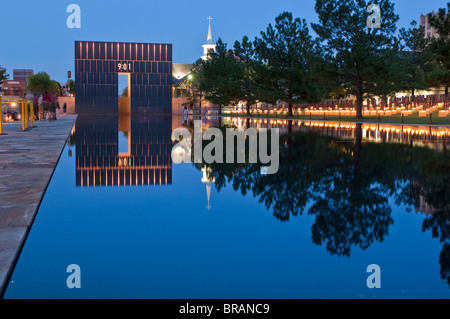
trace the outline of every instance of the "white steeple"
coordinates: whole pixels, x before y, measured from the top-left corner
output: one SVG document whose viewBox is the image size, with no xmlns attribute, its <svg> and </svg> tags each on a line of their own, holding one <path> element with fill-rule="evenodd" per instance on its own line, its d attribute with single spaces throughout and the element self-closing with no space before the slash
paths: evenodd
<svg viewBox="0 0 450 319">
<path fill-rule="evenodd" d="M 202 183 L 206 184 L 207 200 L 207 207 L 206 205 L 207 210 L 210 210 L 212 208 L 210 204 L 211 188 L 212 183 L 216 183 L 215 182 L 214 176 L 212 179 L 208 178 L 208 173 L 211 171 L 205 166 L 203 166 L 201 170 L 203 172 L 203 176 L 201 180 Z"/>
<path fill-rule="evenodd" d="M 211 20 L 214 18 L 209 17 L 207 18 L 209 21 L 208 33 L 207 40 L 207 44 L 213 44 L 212 41 L 211 23 Z"/>
<path fill-rule="evenodd" d="M 214 19 L 209 16 L 207 19 L 209 20 L 208 32 L 207 39 L 207 43 L 202 46 L 204 50 L 204 54 L 202 57 L 203 60 L 206 60 L 207 58 L 208 53 L 211 49 L 215 52 L 216 45 L 214 44 L 213 43 L 212 39 L 211 24 L 211 20 Z"/>
</svg>

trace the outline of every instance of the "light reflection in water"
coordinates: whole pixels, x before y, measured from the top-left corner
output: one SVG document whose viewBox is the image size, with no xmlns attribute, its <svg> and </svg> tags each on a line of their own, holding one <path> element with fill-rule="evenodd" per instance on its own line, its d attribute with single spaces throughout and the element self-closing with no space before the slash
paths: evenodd
<svg viewBox="0 0 450 319">
<path fill-rule="evenodd" d="M 347 123 L 301 122 L 271 123 L 292 136 L 282 135 L 279 173 L 267 176 L 260 175 L 260 164 L 211 165 L 206 163 L 173 165 L 170 158 L 172 129 L 182 126 L 192 129 L 193 118 L 171 117 L 135 117 L 130 120 L 130 156 L 122 157 L 118 146 L 119 118 L 79 117 L 70 144 L 76 145 L 73 157 L 62 157 L 41 206 L 16 268 L 5 298 L 34 297 L 63 297 L 238 298 L 353 297 L 363 295 L 367 297 L 448 297 L 450 280 L 450 235 L 449 220 L 450 168 L 445 146 L 448 134 L 416 134 L 417 127 L 379 127 Z M 379 263 L 386 275 L 383 279 L 390 289 L 371 292 L 365 288 L 365 267 L 372 262 Z M 70 263 L 79 263 L 86 276 L 83 288 L 75 292 L 65 288 L 65 267 Z M 265 126 L 264 122 L 233 122 L 227 118 L 203 117 L 203 128 L 215 126 Z"/>
</svg>

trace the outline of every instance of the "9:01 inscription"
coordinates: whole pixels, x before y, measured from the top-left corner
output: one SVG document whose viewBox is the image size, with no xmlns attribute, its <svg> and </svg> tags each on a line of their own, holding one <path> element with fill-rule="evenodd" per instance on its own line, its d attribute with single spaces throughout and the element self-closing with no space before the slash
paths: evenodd
<svg viewBox="0 0 450 319">
<path fill-rule="evenodd" d="M 118 64 L 117 62 L 118 71 L 132 71 L 132 63 L 126 62 L 119 62 Z"/>
</svg>

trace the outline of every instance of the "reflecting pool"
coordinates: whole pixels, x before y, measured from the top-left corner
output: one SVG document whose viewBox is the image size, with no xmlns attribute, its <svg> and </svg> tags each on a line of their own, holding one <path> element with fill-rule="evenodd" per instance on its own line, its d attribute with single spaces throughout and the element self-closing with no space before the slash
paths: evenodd
<svg viewBox="0 0 450 319">
<path fill-rule="evenodd" d="M 193 130 L 193 119 L 166 116 L 92 117 L 80 116 L 64 150 L 45 195 L 6 292 L 5 298 L 368 298 L 450 298 L 450 163 L 447 148 L 450 138 L 448 128 L 276 120 L 251 120 L 227 118 L 203 118 L 202 127 L 281 128 L 279 173 L 271 175 L 261 175 L 261 164 L 173 164 L 171 157 L 173 128 L 182 127 Z M 73 263 L 81 268 L 81 289 L 67 288 L 67 267 Z M 379 264 L 381 271 L 381 289 L 369 289 L 366 282 L 370 274 L 366 270 L 370 264 Z"/>
</svg>

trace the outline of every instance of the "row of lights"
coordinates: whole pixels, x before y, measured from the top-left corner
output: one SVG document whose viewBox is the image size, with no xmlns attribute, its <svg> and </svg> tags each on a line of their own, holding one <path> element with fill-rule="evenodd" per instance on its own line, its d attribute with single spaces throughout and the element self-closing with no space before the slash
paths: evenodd
<svg viewBox="0 0 450 319">
<path fill-rule="evenodd" d="M 426 129 L 407 126 L 403 126 L 400 128 L 397 126 L 391 126 L 384 124 L 362 124 L 362 129 L 376 131 L 382 131 L 400 133 L 405 133 L 413 135 L 415 134 L 420 135 L 445 136 L 450 135 L 450 128 L 440 127 L 436 129 Z M 348 129 L 355 129 L 357 124 L 351 123 L 345 124 L 338 122 L 307 121 L 298 121 L 292 120 L 293 125 L 299 126 L 303 125 L 311 127 L 339 128 Z M 249 121 L 256 124 L 284 125 L 288 124 L 288 120 L 282 120 L 254 119 Z M 242 126 L 243 122 L 242 118 L 232 118 L 231 121 L 233 125 L 238 126 Z"/>
<path fill-rule="evenodd" d="M 425 111 L 425 115 L 431 113 L 435 111 L 439 108 L 443 107 L 443 103 L 439 103 L 433 107 L 423 110 L 423 105 L 417 105 L 413 108 L 408 110 L 406 108 L 402 103 L 400 106 L 391 108 L 387 107 L 382 108 L 380 107 L 372 108 L 363 111 L 363 115 L 367 116 L 371 115 L 372 116 L 383 115 L 387 116 L 394 115 L 400 113 L 406 116 L 418 111 L 421 116 Z M 314 107 L 309 108 L 305 108 L 303 112 L 301 108 L 297 108 L 297 114 L 314 115 L 323 115 L 324 113 L 327 115 L 356 115 L 356 110 L 353 108 L 339 108 L 336 104 L 336 109 L 330 108 L 325 109 L 321 107 L 316 108 Z M 250 114 L 282 114 L 287 115 L 288 111 L 286 110 L 275 108 L 271 110 L 250 110 Z M 234 114 L 241 114 L 247 112 L 244 110 L 232 110 L 231 113 Z M 441 111 L 446 116 L 450 112 L 446 111 Z"/>
</svg>

